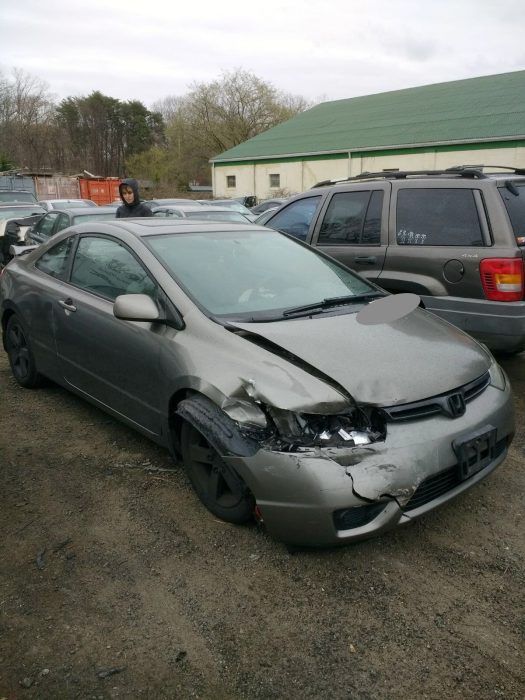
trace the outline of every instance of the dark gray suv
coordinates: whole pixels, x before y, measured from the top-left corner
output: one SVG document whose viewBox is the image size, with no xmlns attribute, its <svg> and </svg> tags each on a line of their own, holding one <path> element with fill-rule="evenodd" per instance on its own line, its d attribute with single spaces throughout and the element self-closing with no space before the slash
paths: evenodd
<svg viewBox="0 0 525 700">
<path fill-rule="evenodd" d="M 525 350 L 525 170 L 496 166 L 460 166 L 442 171 L 387 171 L 363 174 L 343 181 L 326 181 L 289 200 L 268 219 L 266 226 L 290 234 L 324 251 L 390 292 L 410 292 L 419 294 L 426 308 L 474 336 L 493 350 L 513 353 Z"/>
</svg>

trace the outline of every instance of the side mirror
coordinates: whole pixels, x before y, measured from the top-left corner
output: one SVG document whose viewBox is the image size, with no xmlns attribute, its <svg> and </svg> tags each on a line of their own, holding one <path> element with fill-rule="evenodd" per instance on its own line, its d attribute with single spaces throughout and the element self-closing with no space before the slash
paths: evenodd
<svg viewBox="0 0 525 700">
<path fill-rule="evenodd" d="M 114 316 L 122 320 L 150 322 L 160 321 L 165 320 L 160 317 L 159 309 L 156 304 L 150 296 L 143 294 L 124 294 L 118 296 L 115 300 L 113 307 Z"/>
<path fill-rule="evenodd" d="M 38 247 L 37 245 L 14 245 L 14 244 L 9 247 L 9 254 L 13 257 L 15 257 L 26 254 L 30 252 Z"/>
</svg>

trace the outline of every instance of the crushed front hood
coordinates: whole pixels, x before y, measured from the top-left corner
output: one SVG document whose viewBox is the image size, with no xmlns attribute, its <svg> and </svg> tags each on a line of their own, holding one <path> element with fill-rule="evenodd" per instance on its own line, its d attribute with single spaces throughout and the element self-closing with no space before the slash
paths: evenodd
<svg viewBox="0 0 525 700">
<path fill-rule="evenodd" d="M 230 325 L 268 340 L 313 366 L 338 383 L 359 402 L 384 406 L 408 403 L 437 395 L 458 387 L 482 375 L 490 366 L 491 356 L 477 343 L 464 333 L 430 313 L 417 309 L 395 322 L 366 326 L 357 322 L 355 313 L 288 320 L 268 323 L 231 323 Z"/>
</svg>

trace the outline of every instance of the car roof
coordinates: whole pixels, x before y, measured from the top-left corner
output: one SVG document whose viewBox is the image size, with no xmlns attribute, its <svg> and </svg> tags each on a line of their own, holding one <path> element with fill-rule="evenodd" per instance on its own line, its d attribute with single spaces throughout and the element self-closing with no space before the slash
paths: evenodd
<svg viewBox="0 0 525 700">
<path fill-rule="evenodd" d="M 0 201 L 0 208 L 8 208 L 21 207 L 25 208 L 29 206 L 35 206 L 39 207 L 43 209 L 38 202 L 14 202 Z"/>
<path fill-rule="evenodd" d="M 226 212 L 230 214 L 232 213 L 231 208 L 226 207 L 214 206 L 198 207 L 182 205 L 158 205 L 160 206 L 153 207 L 151 211 L 170 210 L 179 210 L 183 212 L 188 211 L 192 213 L 192 214 L 196 212 L 199 213 L 207 214 L 210 212 Z M 242 212 L 233 212 L 238 213 L 242 215 Z"/>
<path fill-rule="evenodd" d="M 96 227 L 100 227 L 100 233 L 115 234 L 116 230 L 130 233 L 138 238 L 166 234 L 179 234 L 200 232 L 205 233 L 221 233 L 244 232 L 248 233 L 256 231 L 268 235 L 268 228 L 255 225 L 249 222 L 222 222 L 182 219 L 172 219 L 149 217 L 140 217 L 136 218 L 114 219 L 98 222 Z M 82 224 L 75 224 L 75 231 L 80 233 L 85 232 L 93 233 L 93 222 Z"/>
</svg>

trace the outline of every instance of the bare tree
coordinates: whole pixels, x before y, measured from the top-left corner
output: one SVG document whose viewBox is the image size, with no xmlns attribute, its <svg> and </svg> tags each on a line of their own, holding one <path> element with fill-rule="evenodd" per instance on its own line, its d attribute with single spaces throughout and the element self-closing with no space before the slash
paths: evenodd
<svg viewBox="0 0 525 700">
<path fill-rule="evenodd" d="M 50 151 L 48 138 L 52 130 L 55 111 L 53 100 L 46 83 L 34 76 L 15 68 L 10 77 L 0 76 L 0 154 L 2 158 L 20 167 L 42 168 L 51 166 L 52 155 Z"/>
</svg>

